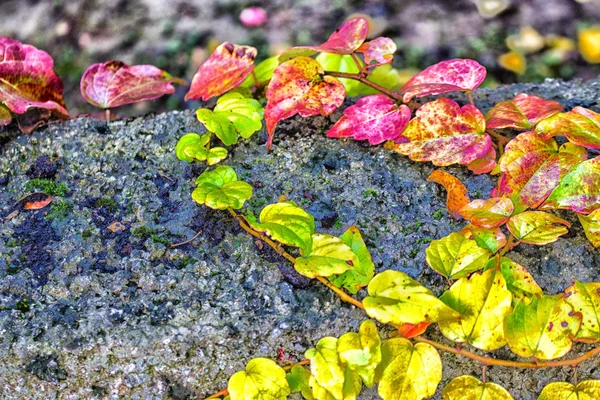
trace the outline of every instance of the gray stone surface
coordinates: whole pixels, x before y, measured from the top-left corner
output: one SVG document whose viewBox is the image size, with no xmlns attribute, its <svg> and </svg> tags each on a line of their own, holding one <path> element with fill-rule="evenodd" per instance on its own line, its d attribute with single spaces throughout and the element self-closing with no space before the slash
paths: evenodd
<svg viewBox="0 0 600 400">
<path fill-rule="evenodd" d="M 341 303 L 335 295 L 317 282 L 304 285 L 275 252 L 258 246 L 225 212 L 207 211 L 190 200 L 194 179 L 203 169 L 177 160 L 174 155 L 175 142 L 186 132 L 203 130 L 190 110 L 107 123 L 82 118 L 40 129 L 34 135 L 16 137 L 12 131 L 0 133 L 0 169 L 0 388 L 2 399 L 91 399 L 96 398 L 167 399 L 202 398 L 225 387 L 228 377 L 255 356 L 275 358 L 280 348 L 292 358 L 298 358 L 321 337 L 356 329 L 365 316 L 360 310 Z M 404 270 L 440 294 L 445 282 L 427 267 L 423 254 L 428 242 L 459 229 L 465 223 L 452 221 L 445 210 L 445 191 L 425 178 L 434 168 L 431 164 L 417 163 L 383 149 L 355 142 L 326 139 L 324 133 L 340 112 L 330 118 L 297 119 L 281 123 L 272 153 L 266 155 L 264 131 L 231 148 L 231 157 L 225 162 L 236 169 L 240 177 L 255 186 L 255 195 L 246 207 L 256 213 L 283 194 L 305 206 L 316 218 L 319 231 L 340 235 L 351 224 L 360 226 L 378 269 Z M 545 247 L 520 246 L 508 255 L 528 268 L 546 292 L 559 293 L 575 278 L 585 281 L 599 280 L 600 252 L 587 243 L 574 216 L 563 213 L 574 225 L 569 235 Z M 17 200 L 27 192 L 28 170 L 42 154 L 52 158 L 58 168 L 54 179 L 67 185 L 69 192 L 54 201 L 64 201 L 66 213 L 53 218 L 48 209 L 13 213 Z M 596 110 L 600 81 L 564 83 L 549 81 L 540 84 L 511 86 L 476 93 L 476 103 L 482 108 L 523 91 L 562 101 L 569 108 L 579 104 Z M 533 399 L 551 379 L 569 379 L 570 369 L 523 371 L 489 367 L 488 379 L 506 386 L 516 399 Z M 471 175 L 465 168 L 446 168 L 465 182 L 472 198 L 488 196 L 496 178 Z M 463 373 L 479 374 L 478 364 L 444 353 L 444 382 Z M 596 359 L 580 366 L 579 379 L 600 378 Z M 199 230 L 199 236 L 191 244 L 171 249 L 169 244 L 189 239 Z M 124 232 L 112 233 L 107 227 L 116 220 L 125 226 Z M 376 398 L 373 391 L 366 391 L 360 399 Z M 500 350 L 497 357 L 512 357 L 507 350 Z M 428 334 L 442 340 L 434 328 Z M 575 354 L 587 348 L 576 344 Z"/>
</svg>

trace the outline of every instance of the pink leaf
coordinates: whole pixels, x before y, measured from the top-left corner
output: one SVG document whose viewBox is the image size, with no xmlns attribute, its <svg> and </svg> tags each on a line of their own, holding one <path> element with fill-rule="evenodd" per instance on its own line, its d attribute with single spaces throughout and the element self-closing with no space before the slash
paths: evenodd
<svg viewBox="0 0 600 400">
<path fill-rule="evenodd" d="M 240 20 L 243 25 L 251 27 L 257 27 L 262 25 L 266 22 L 267 18 L 267 13 L 265 9 L 261 7 L 248 7 L 243 10 L 240 15 Z"/>
<path fill-rule="evenodd" d="M 506 128 L 525 129 L 532 129 L 538 122 L 563 110 L 563 106 L 556 101 L 546 100 L 542 98 L 521 93 L 516 96 L 513 100 L 509 101 L 499 102 L 490 110 L 486 116 L 487 122 L 487 128 L 492 129 Z"/>
<path fill-rule="evenodd" d="M 495 168 L 497 164 L 496 159 L 496 152 L 494 147 L 490 147 L 487 153 L 483 156 L 473 161 L 467 165 L 468 169 L 472 171 L 475 174 L 485 174 L 491 172 Z"/>
<path fill-rule="evenodd" d="M 346 22 L 331 35 L 327 41 L 317 46 L 300 46 L 294 47 L 283 52 L 279 57 L 280 63 L 299 56 L 309 56 L 315 53 L 320 52 L 339 54 L 352 54 L 359 48 L 366 38 L 368 31 L 368 22 L 362 18 L 355 18 Z"/>
<path fill-rule="evenodd" d="M 393 56 L 397 49 L 395 42 L 391 39 L 386 37 L 379 37 L 363 44 L 355 51 L 364 53 L 365 64 L 369 65 L 372 61 L 376 61 L 379 64 L 385 64 L 389 63 L 393 60 Z"/>
<path fill-rule="evenodd" d="M 90 104 L 103 109 L 108 109 L 145 100 L 152 100 L 167 94 L 172 94 L 175 90 L 171 83 L 176 82 L 181 84 L 182 81 L 151 65 L 144 65 L 130 66 L 120 61 L 109 61 L 103 64 L 94 64 L 87 69 L 82 77 L 80 86 L 81 94 Z"/>
<path fill-rule="evenodd" d="M 404 94 L 403 101 L 408 102 L 414 97 L 420 97 L 441 94 L 456 91 L 471 91 L 478 87 L 483 81 L 486 75 L 486 69 L 474 60 L 466 59 L 455 59 L 444 61 L 427 68 L 412 78 L 400 89 L 400 93 Z"/>
<path fill-rule="evenodd" d="M 200 66 L 192 81 L 190 89 L 186 95 L 185 100 L 195 100 L 201 98 L 206 101 L 215 96 L 220 95 L 240 85 L 245 79 L 254 69 L 254 60 L 257 54 L 257 50 L 253 47 L 236 45 L 231 43 L 225 42 L 216 48 L 209 58 Z"/>
<path fill-rule="evenodd" d="M 364 97 L 358 100 L 356 104 L 349 107 L 344 111 L 344 116 L 328 131 L 327 136 L 331 138 L 335 138 L 354 137 L 355 140 L 368 140 L 371 145 L 379 144 L 387 140 L 394 140 L 400 135 L 410 120 L 411 114 L 410 109 L 405 105 L 397 106 L 391 99 L 384 95 L 379 94 Z"/>
</svg>

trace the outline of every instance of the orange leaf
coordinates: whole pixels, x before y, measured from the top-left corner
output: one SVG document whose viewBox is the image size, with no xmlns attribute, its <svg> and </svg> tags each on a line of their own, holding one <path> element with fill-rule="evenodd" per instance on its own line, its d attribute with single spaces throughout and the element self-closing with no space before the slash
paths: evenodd
<svg viewBox="0 0 600 400">
<path fill-rule="evenodd" d="M 427 181 L 441 184 L 446 190 L 448 192 L 446 205 L 449 212 L 452 217 L 457 220 L 461 218 L 459 210 L 470 202 L 467 190 L 463 183 L 457 178 L 452 175 L 441 170 L 436 170 L 431 173 L 427 179 Z"/>
<path fill-rule="evenodd" d="M 41 200 L 36 201 L 26 202 L 24 206 L 23 207 L 24 210 L 36 210 L 41 209 L 45 207 L 52 202 L 53 198 L 52 196 L 47 196 L 46 194 L 47 197 Z"/>
<path fill-rule="evenodd" d="M 395 326 L 398 330 L 399 336 L 409 339 L 416 336 L 423 334 L 426 330 L 430 323 L 426 322 L 422 322 L 416 325 L 407 323 Z"/>
</svg>

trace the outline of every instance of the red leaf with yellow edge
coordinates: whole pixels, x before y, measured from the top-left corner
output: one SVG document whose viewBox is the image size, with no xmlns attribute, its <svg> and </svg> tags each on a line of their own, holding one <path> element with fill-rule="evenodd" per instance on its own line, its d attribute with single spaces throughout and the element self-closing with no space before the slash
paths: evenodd
<svg viewBox="0 0 600 400">
<path fill-rule="evenodd" d="M 600 247 L 600 209 L 599 209 L 587 215 L 578 214 L 579 221 L 583 227 L 586 236 L 590 242 L 595 247 Z"/>
<path fill-rule="evenodd" d="M 507 223 L 507 227 L 513 236 L 521 242 L 529 244 L 539 245 L 543 245 L 554 242 L 561 236 L 568 233 L 568 228 L 572 225 L 567 221 L 559 218 L 551 214 L 541 211 L 526 211 L 512 216 Z"/>
<path fill-rule="evenodd" d="M 346 22 L 333 33 L 327 41 L 317 46 L 300 46 L 294 47 L 283 52 L 279 57 L 279 62 L 284 62 L 296 57 L 302 56 L 307 57 L 319 52 L 338 54 L 352 54 L 361 46 L 366 38 L 369 29 L 367 20 L 360 18 L 355 18 Z"/>
<path fill-rule="evenodd" d="M 585 148 L 568 143 L 563 144 L 559 149 L 556 141 L 552 138 L 545 140 L 531 130 L 521 134 L 514 138 L 506 145 L 504 154 L 499 161 L 499 168 L 502 173 L 495 194 L 499 196 L 511 197 L 515 206 L 515 210 L 519 212 L 527 208 L 536 208 L 545 200 L 559 183 L 560 179 L 566 175 L 573 167 L 588 157 Z"/>
<path fill-rule="evenodd" d="M 414 161 L 430 161 L 437 166 L 446 166 L 458 163 L 464 165 L 468 164 L 479 158 L 486 156 L 491 146 L 491 138 L 485 133 L 485 119 L 481 112 L 475 107 L 471 105 L 466 105 L 461 108 L 456 102 L 446 98 L 441 98 L 425 104 L 416 111 L 416 116 L 409 122 L 402 135 L 395 143 L 388 142 L 385 146 L 407 156 Z"/>
<path fill-rule="evenodd" d="M 217 47 L 211 55 L 199 68 L 192 81 L 190 89 L 186 95 L 185 100 L 195 100 L 201 98 L 204 102 L 211 98 L 222 94 L 240 85 L 245 79 L 254 69 L 254 60 L 257 54 L 257 50 L 253 47 L 236 45 L 228 42 L 225 42 Z"/>
<path fill-rule="evenodd" d="M 27 44 L 23 44 L 16 40 L 0 36 L 0 104 L 2 104 L 12 112 L 16 114 L 22 114 L 32 108 L 40 108 L 49 110 L 64 118 L 68 118 L 69 114 L 65 107 L 63 96 L 63 86 L 61 80 L 53 71 L 53 60 L 47 53 Z M 6 109 L 0 110 L 2 125 L 10 122 Z"/>
<path fill-rule="evenodd" d="M 564 135 L 571 142 L 575 144 L 594 149 L 600 149 L 600 114 L 591 111 L 582 107 L 575 107 L 574 109 L 566 113 L 557 114 L 540 122 L 536 128 L 536 132 L 545 138 Z"/>
<path fill-rule="evenodd" d="M 408 339 L 421 335 L 425 332 L 430 324 L 429 322 L 424 322 L 417 324 L 413 324 L 407 323 L 401 324 L 394 326 L 397 328 L 399 336 Z"/>
<path fill-rule="evenodd" d="M 414 97 L 421 97 L 431 95 L 436 95 L 456 91 L 471 91 L 478 87 L 483 81 L 486 75 L 486 69 L 474 60 L 466 59 L 454 59 L 438 63 L 427 68 L 413 77 L 400 89 L 400 93 L 404 95 L 403 101 L 408 102 Z"/>
<path fill-rule="evenodd" d="M 487 128 L 492 129 L 506 128 L 523 129 L 532 129 L 538 122 L 555 114 L 563 110 L 563 106 L 558 102 L 550 100 L 546 100 L 542 98 L 521 93 L 516 96 L 513 100 L 500 102 L 495 105 L 486 115 L 487 123 Z"/>
<path fill-rule="evenodd" d="M 496 150 L 491 146 L 487 153 L 483 156 L 467 164 L 467 168 L 475 174 L 485 174 L 491 172 L 497 166 L 496 155 Z"/>
<path fill-rule="evenodd" d="M 600 208 L 600 177 L 600 156 L 580 163 L 561 179 L 559 184 L 552 192 L 540 209 L 567 209 L 579 213 L 588 214 Z"/>
<path fill-rule="evenodd" d="M 107 109 L 146 100 L 152 100 L 167 94 L 173 94 L 175 90 L 171 83 L 185 83 L 185 82 L 151 65 L 144 65 L 130 66 L 120 61 L 109 61 L 102 64 L 94 64 L 87 69 L 82 77 L 80 87 L 82 96 L 91 104 L 100 108 Z"/>
<path fill-rule="evenodd" d="M 427 181 L 437 183 L 443 186 L 447 192 L 447 199 L 446 204 L 450 215 L 457 220 L 461 218 L 460 211 L 470 201 L 467 190 L 463 183 L 459 179 L 448 173 L 441 170 L 436 170 L 431 173 L 427 179 Z"/>
<path fill-rule="evenodd" d="M 393 100 L 384 95 L 379 94 L 364 97 L 357 101 L 357 103 L 345 109 L 344 115 L 327 133 L 327 137 L 334 138 L 339 138 L 352 137 L 356 140 L 368 140 L 371 145 L 379 144 L 387 140 L 393 140 L 400 136 L 402 132 L 408 123 L 411 117 L 411 110 L 405 105 L 396 105 Z"/>
<path fill-rule="evenodd" d="M 462 207 L 459 212 L 465 219 L 470 221 L 472 225 L 488 228 L 498 227 L 507 222 L 514 210 L 513 202 L 510 199 L 501 197 L 495 197 L 485 200 L 474 200 Z"/>
<path fill-rule="evenodd" d="M 392 62 L 394 53 L 397 51 L 397 47 L 395 43 L 392 39 L 385 37 L 379 37 L 375 39 L 364 43 L 355 51 L 358 52 L 363 53 L 364 59 L 367 65 L 374 61 L 379 64 L 386 64 Z"/>
<path fill-rule="evenodd" d="M 323 68 L 316 60 L 306 57 L 297 57 L 282 64 L 275 70 L 266 92 L 267 102 L 265 109 L 265 119 L 269 137 L 266 148 L 270 148 L 276 124 L 281 120 L 299 114 L 304 117 L 314 116 L 318 114 L 326 116 L 332 113 L 343 103 L 346 93 L 343 84 L 335 78 L 330 76 L 324 76 Z"/>
</svg>

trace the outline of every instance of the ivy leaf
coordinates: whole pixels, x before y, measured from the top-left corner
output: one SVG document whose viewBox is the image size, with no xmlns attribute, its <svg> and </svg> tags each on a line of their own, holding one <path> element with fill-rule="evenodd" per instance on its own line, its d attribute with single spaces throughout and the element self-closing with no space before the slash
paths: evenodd
<svg viewBox="0 0 600 400">
<path fill-rule="evenodd" d="M 252 186 L 245 182 L 237 181 L 237 175 L 231 167 L 227 166 L 218 166 L 215 170 L 203 172 L 196 181 L 197 187 L 192 193 L 192 198 L 200 204 L 204 204 L 210 208 L 224 210 L 230 207 L 234 209 L 241 209 L 246 200 L 252 197 Z"/>
<path fill-rule="evenodd" d="M 507 288 L 513 294 L 513 305 L 520 301 L 524 300 L 528 301 L 535 296 L 542 296 L 543 292 L 534 279 L 530 272 L 526 268 L 506 257 L 502 257 L 498 259 L 498 265 L 501 272 L 506 281 Z"/>
<path fill-rule="evenodd" d="M 63 96 L 63 85 L 60 79 L 53 71 L 53 60 L 47 53 L 27 44 L 23 44 L 16 40 L 0 36 L 0 116 L 1 126 L 9 123 L 11 119 L 7 109 L 16 114 L 23 114 L 32 108 L 51 110 L 46 115 L 52 112 L 63 118 L 69 118 L 69 114 L 65 107 Z M 28 130 L 29 134 L 38 124 L 37 120 L 32 129 Z"/>
<path fill-rule="evenodd" d="M 236 45 L 228 42 L 224 42 L 216 48 L 210 56 L 199 68 L 193 78 L 190 89 L 186 95 L 185 100 L 194 100 L 201 99 L 206 101 L 213 97 L 220 95 L 240 85 L 245 79 L 254 69 L 254 60 L 257 54 L 257 50 L 253 47 Z"/>
<path fill-rule="evenodd" d="M 264 83 L 269 81 L 272 77 L 274 71 L 279 65 L 279 61 L 277 56 L 273 56 L 266 59 L 258 64 L 253 71 L 255 76 L 259 83 Z M 257 85 L 257 83 L 252 75 L 248 75 L 245 79 L 240 85 L 240 87 L 249 88 Z"/>
<path fill-rule="evenodd" d="M 407 323 L 416 325 L 425 322 L 431 323 L 458 317 L 457 313 L 448 307 L 429 290 L 403 272 L 391 270 L 387 270 L 373 277 L 368 286 L 368 296 L 362 301 L 368 315 L 382 323 L 403 324 Z"/>
<path fill-rule="evenodd" d="M 460 209 L 460 213 L 465 219 L 470 221 L 472 225 L 479 226 L 485 228 L 491 228 L 498 227 L 506 223 L 514 210 L 513 202 L 510 199 L 501 197 L 494 197 L 486 200 L 475 200 L 470 202 Z"/>
<path fill-rule="evenodd" d="M 358 263 L 354 265 L 351 269 L 335 277 L 330 277 L 330 281 L 337 287 L 344 287 L 350 292 L 354 294 L 363 287 L 367 285 L 373 277 L 374 273 L 374 266 L 368 249 L 357 227 L 352 226 L 339 237 L 345 244 L 349 246 L 358 258 Z"/>
<path fill-rule="evenodd" d="M 453 379 L 449 384 L 445 386 L 442 392 L 442 396 L 443 400 L 513 400 L 513 398 L 508 391 L 499 385 L 491 382 L 484 383 L 472 376 L 464 375 Z"/>
<path fill-rule="evenodd" d="M 450 289 L 443 294 L 440 298 L 445 304 L 460 313 L 461 318 L 453 320 L 440 321 L 439 326 L 441 333 L 450 340 L 460 343 L 468 343 L 479 349 L 489 351 L 496 350 L 506 344 L 503 331 L 503 319 L 511 310 L 512 296 L 500 271 L 496 269 L 489 269 L 482 273 L 475 273 L 468 278 L 463 278 L 454 283 Z"/>
<path fill-rule="evenodd" d="M 594 211 L 588 215 L 577 214 L 580 222 L 584 230 L 586 236 L 593 246 L 597 248 L 600 247 L 600 208 L 599 210 Z"/>
<path fill-rule="evenodd" d="M 173 77 L 168 73 L 152 65 L 142 65 L 130 66 L 120 61 L 109 61 L 105 63 L 94 64 L 89 67 L 82 76 L 80 86 L 81 94 L 88 103 L 103 109 L 108 109 L 145 100 L 153 100 L 164 95 L 172 94 L 176 91 L 172 83 L 187 84 L 183 80 Z"/>
<path fill-rule="evenodd" d="M 260 232 L 264 232 L 274 240 L 283 244 L 299 248 L 306 252 L 310 251 L 312 247 L 312 236 L 315 231 L 314 217 L 305 211 L 293 201 L 286 201 L 266 206 L 261 212 L 259 217 L 260 223 L 250 221 L 252 228 Z"/>
<path fill-rule="evenodd" d="M 8 125 L 12 121 L 12 117 L 10 112 L 5 106 L 0 103 L 0 126 L 4 126 Z"/>
<path fill-rule="evenodd" d="M 210 165 L 208 166 L 214 165 L 218 163 L 227 157 L 228 153 L 227 149 L 220 147 L 214 147 L 207 151 L 206 157 L 207 165 Z M 201 151 L 202 153 L 202 148 Z"/>
<path fill-rule="evenodd" d="M 538 136 L 535 132 L 531 131 L 519 135 L 507 144 L 504 155 L 499 159 L 499 168 L 503 174 L 499 180 L 496 195 L 510 197 L 515 205 L 516 212 L 520 212 L 527 208 L 536 208 L 547 198 L 563 177 L 576 165 L 587 158 L 587 153 L 584 148 L 566 143 L 559 148 L 554 139 L 545 140 Z"/>
<path fill-rule="evenodd" d="M 309 379 L 309 384 L 312 388 L 312 394 L 315 399 L 324 400 L 356 400 L 356 399 L 362 388 L 361 380 L 357 373 L 351 370 L 346 366 L 343 368 L 344 372 L 344 382 L 342 388 L 342 397 L 336 397 L 327 389 L 319 384 L 315 377 L 311 376 Z"/>
<path fill-rule="evenodd" d="M 491 146 L 491 138 L 485 132 L 485 119 L 479 110 L 471 105 L 466 105 L 461 108 L 455 101 L 445 98 L 441 98 L 425 104 L 416 111 L 416 116 L 408 124 L 401 137 L 394 142 L 387 142 L 385 147 L 407 156 L 414 161 L 430 161 L 437 166 L 445 166 L 456 164 L 467 165 L 479 158 L 486 156 Z"/>
<path fill-rule="evenodd" d="M 432 241 L 426 251 L 426 260 L 428 265 L 443 276 L 449 279 L 454 279 L 463 277 L 474 271 L 481 269 L 485 264 L 491 255 L 491 253 L 488 249 L 479 247 L 476 241 L 469 239 L 460 233 L 454 232 L 449 235 L 441 239 Z"/>
<path fill-rule="evenodd" d="M 539 209 L 568 209 L 578 213 L 590 213 L 600 208 L 600 180 L 594 178 L 600 173 L 600 156 L 580 163 L 562 178 L 558 186 L 553 191 Z"/>
<path fill-rule="evenodd" d="M 574 311 L 582 314 L 582 322 L 580 330 L 577 333 L 577 339 L 590 343 L 594 343 L 600 341 L 600 283 L 597 282 L 583 283 L 575 281 L 573 286 L 566 289 L 565 294 L 566 302 L 573 307 Z"/>
<path fill-rule="evenodd" d="M 359 259 L 349 246 L 341 239 L 327 234 L 312 234 L 312 250 L 305 256 L 296 258 L 295 268 L 301 274 L 311 278 L 318 276 L 327 277 L 333 275 L 341 274 L 351 269 L 359 263 Z"/>
<path fill-rule="evenodd" d="M 431 324 L 427 322 L 423 322 L 419 324 L 412 324 L 404 323 L 406 324 L 395 325 L 398 332 L 399 337 L 401 337 L 409 339 L 424 334 L 427 329 L 427 327 Z"/>
<path fill-rule="evenodd" d="M 301 366 L 295 365 L 286 376 L 290 389 L 291 393 L 295 393 L 300 392 L 305 400 L 313 400 L 312 391 L 309 385 L 309 380 L 311 376 L 310 371 L 305 368 Z"/>
<path fill-rule="evenodd" d="M 386 64 L 392 62 L 394 54 L 397 50 L 397 47 L 395 43 L 392 39 L 385 37 L 379 37 L 363 44 L 355 51 L 363 54 L 364 58 L 367 65 L 371 64 L 374 61 L 379 64 Z"/>
<path fill-rule="evenodd" d="M 540 122 L 536 128 L 537 133 L 546 138 L 565 135 L 571 143 L 593 149 L 600 149 L 600 114 L 591 111 L 582 107 L 575 107 L 569 112 L 557 114 L 552 117 Z"/>
<path fill-rule="evenodd" d="M 344 383 L 346 379 L 344 368 L 339 362 L 337 347 L 338 339 L 333 337 L 325 337 L 320 339 L 315 348 L 311 348 L 305 352 L 305 357 L 310 360 L 311 373 L 311 385 L 313 388 L 313 396 L 317 398 L 323 398 L 318 393 L 324 390 L 315 390 L 315 386 L 312 383 L 313 379 L 319 387 L 327 391 L 323 394 L 329 394 L 335 399 L 344 399 Z"/>
<path fill-rule="evenodd" d="M 368 22 L 362 18 L 355 18 L 346 22 L 331 35 L 327 41 L 317 46 L 300 46 L 294 47 L 283 52 L 279 57 L 279 62 L 284 62 L 299 56 L 308 57 L 315 53 L 320 52 L 339 54 L 352 54 L 359 48 L 366 38 L 368 31 Z"/>
<path fill-rule="evenodd" d="M 469 224 L 460 231 L 467 239 L 471 239 L 475 241 L 479 247 L 490 250 L 493 255 L 501 248 L 505 246 L 507 242 L 504 234 L 500 228 L 485 228 L 474 226 Z"/>
<path fill-rule="evenodd" d="M 437 350 L 428 344 L 422 343 L 413 344 L 405 338 L 393 338 L 384 341 L 381 348 L 382 360 L 376 371 L 376 378 L 379 382 L 378 393 L 384 400 L 419 400 L 433 396 L 442 377 L 442 363 Z"/>
<path fill-rule="evenodd" d="M 474 60 L 466 59 L 451 59 L 453 60 L 444 61 L 431 66 L 416 75 L 401 88 L 400 93 L 404 95 L 403 100 L 405 103 L 409 101 L 414 97 L 421 97 L 446 93 L 456 91 L 471 91 L 477 88 L 484 81 L 486 74 L 486 69 Z"/>
<path fill-rule="evenodd" d="M 367 387 L 371 388 L 374 384 L 375 370 L 378 365 L 381 361 L 381 342 L 376 325 L 372 320 L 367 320 L 360 325 L 359 333 L 350 332 L 345 334 L 340 337 L 337 343 L 337 349 L 340 361 L 358 374 Z"/>
<path fill-rule="evenodd" d="M 459 179 L 444 171 L 440 170 L 434 170 L 427 179 L 427 181 L 440 184 L 447 190 L 447 198 L 446 205 L 451 217 L 457 220 L 461 218 L 460 211 L 470 201 L 467 190 L 463 183 Z"/>
<path fill-rule="evenodd" d="M 553 382 L 544 387 L 538 399 L 539 400 L 594 400 L 600 398 L 600 380 L 587 380 L 580 383 L 576 386 L 566 382 Z"/>
<path fill-rule="evenodd" d="M 523 243 L 538 245 L 543 245 L 554 242 L 561 236 L 568 233 L 568 228 L 572 225 L 567 221 L 559 218 L 551 214 L 541 211 L 526 211 L 512 216 L 507 223 L 507 227 L 513 236 Z"/>
<path fill-rule="evenodd" d="M 486 116 L 487 124 L 487 129 L 497 129 L 506 128 L 521 129 L 525 130 L 534 128 L 540 121 L 553 115 L 563 110 L 563 106 L 558 102 L 520 93 L 513 100 L 500 102 L 490 109 Z"/>
<path fill-rule="evenodd" d="M 286 377 L 286 372 L 273 361 L 265 358 L 256 358 L 249 361 L 245 371 L 240 371 L 231 376 L 228 383 L 228 390 L 231 400 L 248 400 L 260 398 L 267 400 L 285 400 L 290 393 L 290 389 Z"/>
<path fill-rule="evenodd" d="M 189 133 L 181 137 L 176 146 L 176 155 L 179 160 L 184 161 L 191 162 L 195 159 L 195 155 L 201 148 L 205 148 L 209 141 L 212 134 L 208 133 L 201 136 L 196 133 Z"/>
<path fill-rule="evenodd" d="M 467 164 L 467 168 L 477 175 L 481 174 L 485 174 L 491 172 L 495 168 L 497 164 L 496 159 L 496 152 L 494 147 L 490 147 L 487 153 L 483 156 Z"/>
<path fill-rule="evenodd" d="M 572 306 L 567 303 L 562 295 L 550 296 L 546 295 L 542 297 L 532 297 L 530 303 L 520 302 L 515 306 L 514 311 L 506 316 L 504 324 L 504 331 L 508 345 L 513 352 L 522 357 L 534 357 L 545 360 L 561 357 L 570 351 L 572 344 L 571 337 L 575 336 L 580 327 L 582 317 L 580 313 L 574 312 Z"/>
<path fill-rule="evenodd" d="M 282 64 L 274 71 L 273 76 L 266 91 L 267 103 L 265 110 L 265 117 L 269 138 L 266 146 L 270 148 L 275 127 L 280 120 L 288 118 L 296 114 L 307 117 L 319 114 L 325 116 L 329 115 L 343 103 L 346 93 L 344 87 L 339 80 L 330 76 L 325 76 L 322 66 L 314 59 L 305 57 L 297 57 Z"/>
<path fill-rule="evenodd" d="M 344 115 L 327 133 L 327 137 L 336 138 L 352 137 L 356 140 L 368 140 L 371 145 L 379 144 L 387 140 L 393 140 L 400 136 L 402 132 L 408 123 L 411 117 L 410 109 L 405 105 L 397 106 L 391 99 L 384 95 L 379 94 L 361 98 L 353 105 L 344 110 Z"/>
</svg>

